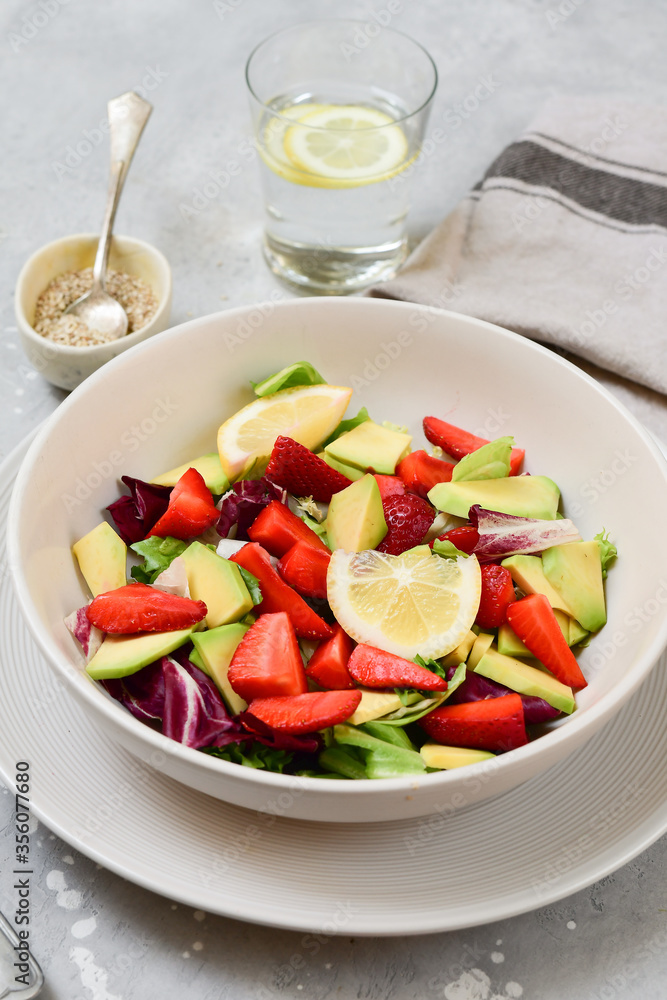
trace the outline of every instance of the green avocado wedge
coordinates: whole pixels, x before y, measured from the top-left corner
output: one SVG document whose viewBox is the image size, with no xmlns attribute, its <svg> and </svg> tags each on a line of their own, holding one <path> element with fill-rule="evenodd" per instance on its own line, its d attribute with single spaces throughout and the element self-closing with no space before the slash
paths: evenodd
<svg viewBox="0 0 667 1000">
<path fill-rule="evenodd" d="M 471 506 L 478 504 L 486 509 L 518 516 L 551 520 L 556 518 L 560 494 L 558 486 L 546 476 L 517 476 L 513 477 L 483 480 L 440 483 L 433 487 L 428 494 L 428 499 L 437 509 L 456 516 L 467 518 Z"/>
<path fill-rule="evenodd" d="M 95 680 L 121 678 L 135 673 L 143 667 L 172 652 L 190 638 L 194 628 L 165 632 L 153 632 L 134 635 L 107 635 L 98 650 L 87 665 L 86 670 L 90 677 Z"/>
<path fill-rule="evenodd" d="M 504 685 L 521 694 L 542 698 L 555 708 L 570 715 L 575 709 L 575 702 L 572 690 L 541 669 L 502 654 L 491 647 L 481 658 L 474 668 L 474 672 Z"/>
</svg>

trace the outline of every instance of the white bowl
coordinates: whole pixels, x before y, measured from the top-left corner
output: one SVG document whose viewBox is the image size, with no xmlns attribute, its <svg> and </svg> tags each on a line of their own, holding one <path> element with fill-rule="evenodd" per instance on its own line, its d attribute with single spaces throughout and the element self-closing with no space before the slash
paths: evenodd
<svg viewBox="0 0 667 1000">
<path fill-rule="evenodd" d="M 105 363 L 140 342 L 167 328 L 171 308 L 172 284 L 170 265 L 162 253 L 150 244 L 134 238 L 113 235 L 108 267 L 142 279 L 151 287 L 158 301 L 158 308 L 149 323 L 128 335 L 112 342 L 89 347 L 77 347 L 58 344 L 39 335 L 33 328 L 36 302 L 41 293 L 57 275 L 70 270 L 77 271 L 93 265 L 99 237 L 94 234 L 74 234 L 51 242 L 34 253 L 24 265 L 18 277 L 15 294 L 15 312 L 22 346 L 31 364 L 48 382 L 70 391 Z"/>
<path fill-rule="evenodd" d="M 136 348 L 90 378 L 62 404 L 35 439 L 19 473 L 9 515 L 10 563 L 23 613 L 59 684 L 63 682 L 101 728 L 134 754 L 182 782 L 231 803 L 303 819 L 327 821 L 393 820 L 458 809 L 505 791 L 553 766 L 591 737 L 626 701 L 646 676 L 667 641 L 667 537 L 664 526 L 667 503 L 667 465 L 649 435 L 628 412 L 597 383 L 560 357 L 521 337 L 476 319 L 410 304 L 368 299 L 314 299 L 235 309 L 188 323 Z M 511 432 L 526 450 L 527 471 L 550 475 L 562 487 L 565 514 L 573 516 L 585 539 L 605 528 L 619 547 L 619 558 L 608 578 L 608 624 L 579 658 L 590 684 L 579 696 L 575 714 L 532 743 L 482 765 L 416 778 L 339 782 L 266 773 L 223 762 L 177 744 L 141 724 L 86 676 L 79 650 L 62 623 L 64 617 L 88 599 L 69 547 L 100 521 L 102 509 L 118 496 L 117 477 L 123 474 L 146 479 L 214 447 L 219 423 L 252 397 L 249 384 L 298 359 L 309 359 L 329 381 L 355 387 L 350 412 L 365 404 L 375 419 L 408 425 L 420 448 L 422 416 L 434 414 L 490 438 Z"/>
</svg>

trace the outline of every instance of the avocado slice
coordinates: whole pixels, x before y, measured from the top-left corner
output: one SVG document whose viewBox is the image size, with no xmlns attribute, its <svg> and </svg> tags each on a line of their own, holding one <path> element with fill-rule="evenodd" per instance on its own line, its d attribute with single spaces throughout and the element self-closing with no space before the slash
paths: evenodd
<svg viewBox="0 0 667 1000">
<path fill-rule="evenodd" d="M 398 461 L 408 453 L 412 439 L 411 435 L 379 425 L 369 419 L 347 432 L 341 435 L 325 447 L 324 452 L 337 461 L 363 470 L 370 469 L 377 473 L 393 475 Z"/>
<path fill-rule="evenodd" d="M 131 635 L 107 635 L 96 653 L 86 666 L 86 671 L 93 680 L 120 678 L 135 673 L 143 667 L 169 654 L 191 637 L 194 627 L 186 629 L 160 633 L 154 632 Z"/>
<path fill-rule="evenodd" d="M 546 549 L 542 557 L 545 575 L 554 588 L 570 606 L 572 615 L 582 627 L 592 632 L 597 631 L 607 621 L 600 550 L 597 540 L 566 543 Z"/>
<path fill-rule="evenodd" d="M 471 506 L 478 504 L 487 509 L 518 516 L 551 520 L 556 518 L 560 494 L 558 486 L 546 476 L 518 476 L 514 477 L 482 480 L 440 483 L 433 487 L 428 494 L 429 501 L 438 509 L 454 515 L 467 518 Z"/>
<path fill-rule="evenodd" d="M 402 703 L 399 697 L 393 692 L 360 688 L 361 692 L 361 700 L 355 711 L 347 720 L 349 724 L 357 726 L 382 717 L 401 708 Z"/>
<path fill-rule="evenodd" d="M 560 711 L 570 714 L 575 710 L 575 702 L 572 690 L 541 669 L 522 662 L 512 657 L 506 656 L 491 648 L 482 657 L 474 668 L 474 672 L 502 684 L 516 692 L 541 698 Z"/>
<path fill-rule="evenodd" d="M 468 634 L 454 650 L 447 654 L 439 660 L 442 667 L 458 666 L 459 663 L 464 663 L 468 657 L 478 636 L 471 629 Z"/>
<path fill-rule="evenodd" d="M 154 484 L 173 487 L 189 468 L 193 468 L 201 474 L 209 490 L 215 494 L 222 494 L 229 489 L 229 481 L 222 469 L 218 452 L 202 455 L 151 480 Z"/>
<path fill-rule="evenodd" d="M 420 753 L 427 767 L 442 769 L 453 769 L 484 761 L 496 757 L 494 753 L 482 750 L 459 747 L 452 747 L 434 743 L 427 743 L 422 745 Z"/>
<path fill-rule="evenodd" d="M 356 481 L 364 476 L 364 471 L 337 461 L 324 451 L 317 454 L 325 463 L 352 481 Z"/>
<path fill-rule="evenodd" d="M 382 540 L 388 531 L 384 515 L 381 497 L 377 481 L 373 475 L 367 474 L 347 487 L 333 495 L 329 506 L 326 524 L 328 540 L 332 550 L 341 548 L 349 552 L 356 552 L 368 549 L 374 549 Z"/>
<path fill-rule="evenodd" d="M 206 625 L 210 629 L 236 621 L 254 608 L 253 601 L 236 564 L 222 557 L 202 543 L 196 541 L 191 543 L 182 555 L 185 564 L 190 594 L 194 600 L 203 600 L 207 607 Z"/>
<path fill-rule="evenodd" d="M 516 634 L 509 624 L 505 623 L 498 630 L 497 644 L 498 650 L 501 654 L 516 657 L 532 657 L 533 655 Z M 554 615 L 569 646 L 575 643 L 588 634 L 569 616 L 559 610 L 554 610 Z M 575 631 L 571 632 L 572 626 L 576 627 Z M 578 636 L 578 638 L 571 638 L 571 635 Z"/>
<path fill-rule="evenodd" d="M 82 574 L 91 592 L 94 597 L 125 585 L 127 581 L 126 576 L 127 546 L 107 522 L 101 522 L 72 546 L 72 551 L 76 558 Z"/>
<path fill-rule="evenodd" d="M 216 684 L 227 706 L 234 716 L 247 709 L 247 704 L 233 689 L 228 679 L 228 670 L 234 653 L 250 626 L 239 623 L 223 625 L 213 629 L 193 634 L 192 641 L 196 651 L 204 662 L 206 671 Z"/>
<path fill-rule="evenodd" d="M 474 670 L 479 661 L 486 653 L 490 649 L 495 637 L 491 634 L 480 632 L 477 636 L 474 642 L 466 664 L 468 670 Z"/>
<path fill-rule="evenodd" d="M 573 617 L 573 613 L 561 595 L 551 584 L 545 575 L 541 556 L 520 554 L 506 558 L 502 561 L 501 565 L 509 570 L 513 580 L 525 594 L 539 593 L 546 596 L 554 610 L 559 610 Z"/>
</svg>

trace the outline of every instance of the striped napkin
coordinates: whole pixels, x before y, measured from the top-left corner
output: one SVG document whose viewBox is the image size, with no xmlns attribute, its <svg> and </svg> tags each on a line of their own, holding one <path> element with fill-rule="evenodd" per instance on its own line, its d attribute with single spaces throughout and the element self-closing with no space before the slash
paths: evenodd
<svg viewBox="0 0 667 1000">
<path fill-rule="evenodd" d="M 589 98 L 552 98 L 525 133 L 501 153 L 475 188 L 412 254 L 396 277 L 370 290 L 369 295 L 426 303 L 488 320 L 536 340 L 563 348 L 618 374 L 667 394 L 667 109 Z"/>
</svg>

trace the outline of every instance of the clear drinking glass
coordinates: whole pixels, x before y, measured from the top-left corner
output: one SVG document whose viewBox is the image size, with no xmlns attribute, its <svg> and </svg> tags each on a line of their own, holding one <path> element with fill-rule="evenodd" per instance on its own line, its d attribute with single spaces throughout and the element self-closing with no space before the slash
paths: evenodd
<svg viewBox="0 0 667 1000">
<path fill-rule="evenodd" d="M 287 282 L 318 294 L 340 294 L 357 290 L 393 275 L 407 254 L 406 223 L 414 171 L 437 81 L 437 71 L 429 54 L 413 39 L 379 24 L 347 20 L 321 20 L 285 28 L 258 45 L 249 58 L 246 70 L 267 215 L 264 252 L 270 268 Z"/>
</svg>

